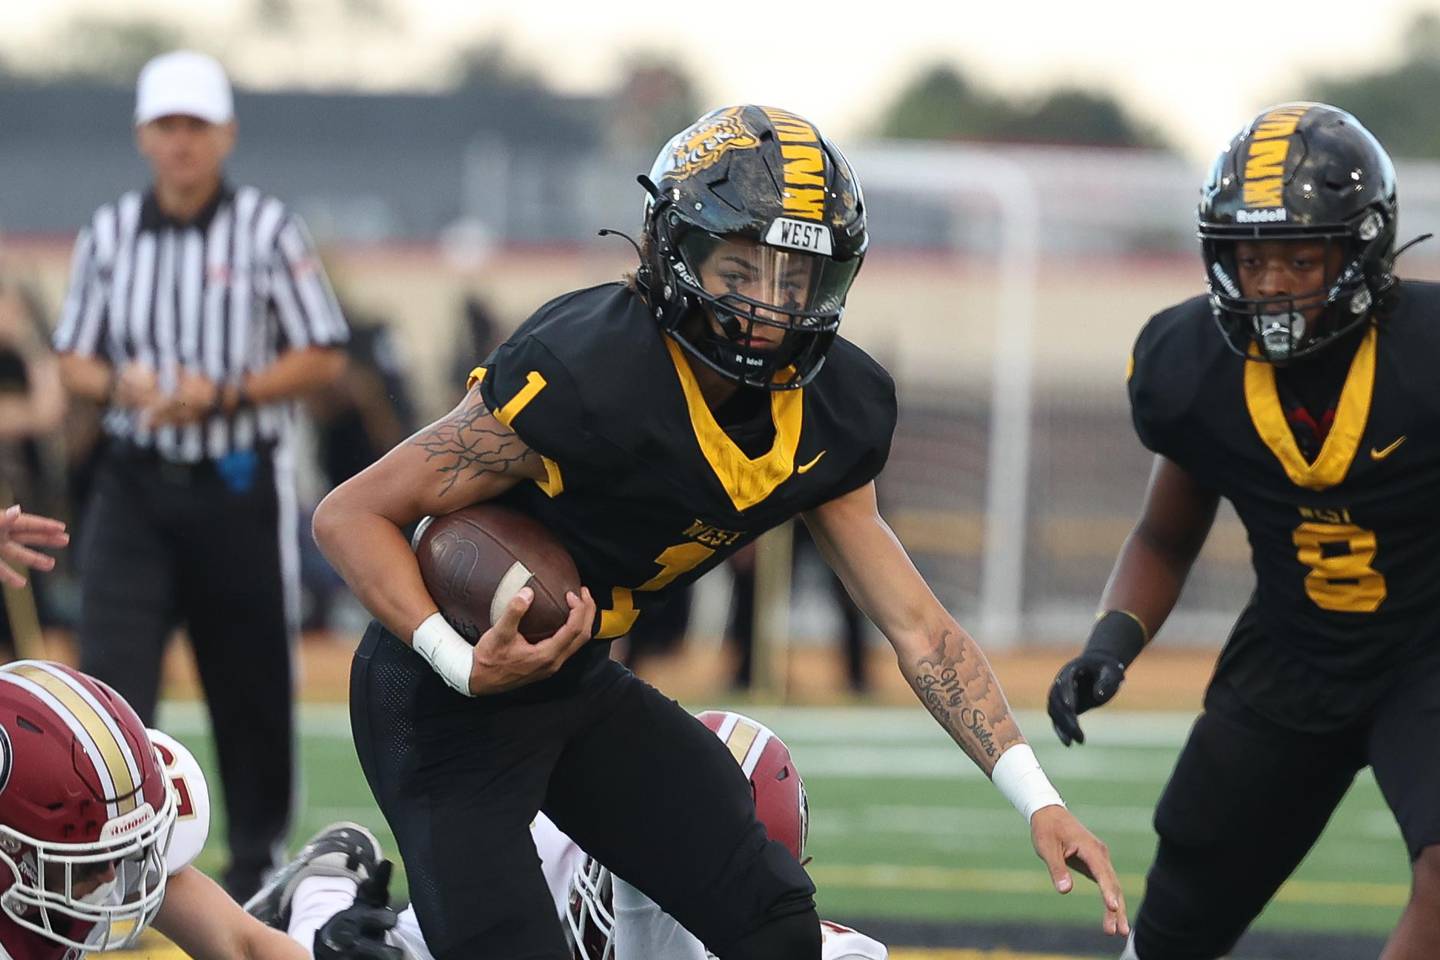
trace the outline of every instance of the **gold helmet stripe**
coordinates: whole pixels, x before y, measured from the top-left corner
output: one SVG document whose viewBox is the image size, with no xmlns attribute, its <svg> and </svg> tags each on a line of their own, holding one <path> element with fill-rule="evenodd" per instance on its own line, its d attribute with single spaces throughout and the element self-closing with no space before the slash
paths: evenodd
<svg viewBox="0 0 1440 960">
<path fill-rule="evenodd" d="M 747 777 L 752 775 L 762 752 L 775 734 L 763 725 L 737 714 L 730 714 L 717 733 Z"/>
<path fill-rule="evenodd" d="M 68 674 L 37 662 L 21 662 L 8 666 L 0 675 L 0 679 L 21 685 L 37 695 L 61 717 L 86 747 L 111 799 L 107 806 L 111 817 L 128 813 L 136 809 L 141 799 L 137 790 L 140 778 L 139 767 L 128 742 L 110 714 L 87 690 Z"/>
</svg>

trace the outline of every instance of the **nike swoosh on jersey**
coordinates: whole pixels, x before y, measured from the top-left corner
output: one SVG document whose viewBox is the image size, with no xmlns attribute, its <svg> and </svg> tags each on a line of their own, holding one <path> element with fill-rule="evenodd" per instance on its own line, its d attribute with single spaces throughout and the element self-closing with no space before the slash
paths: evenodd
<svg viewBox="0 0 1440 960">
<path fill-rule="evenodd" d="M 1406 435 L 1402 435 L 1392 443 L 1382 449 L 1371 448 L 1370 453 L 1371 458 L 1376 461 L 1383 460 L 1396 450 L 1406 440 Z"/>
<path fill-rule="evenodd" d="M 828 449 L 821 451 L 817 456 L 807 463 L 799 466 L 795 469 L 797 474 L 805 474 L 815 466 L 825 455 Z"/>
</svg>

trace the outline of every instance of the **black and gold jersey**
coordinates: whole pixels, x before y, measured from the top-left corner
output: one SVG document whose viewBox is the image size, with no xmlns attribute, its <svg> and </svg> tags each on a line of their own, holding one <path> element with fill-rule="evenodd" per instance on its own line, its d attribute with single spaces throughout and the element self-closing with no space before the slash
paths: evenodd
<svg viewBox="0 0 1440 960">
<path fill-rule="evenodd" d="M 547 480 L 513 487 L 501 499 L 541 521 L 569 550 L 601 610 L 595 637 L 609 640 L 627 633 L 641 612 L 668 589 L 689 584 L 765 530 L 873 480 L 886 462 L 896 419 L 894 384 L 886 372 L 860 349 L 838 338 L 817 377 L 803 389 L 775 391 L 760 399 L 760 415 L 769 419 L 759 448 L 718 424 L 680 347 L 658 329 L 642 300 L 625 286 L 615 283 L 569 293 L 543 306 L 472 374 L 493 414 L 545 460 Z"/>
<path fill-rule="evenodd" d="M 1302 453 L 1276 387 L 1276 367 L 1239 358 L 1222 341 L 1205 298 L 1197 297 L 1154 316 L 1138 336 L 1128 383 L 1135 426 L 1142 442 L 1230 500 L 1246 528 L 1256 577 L 1256 592 L 1223 653 L 1217 675 L 1234 684 L 1254 707 L 1295 727 L 1334 726 L 1362 710 L 1380 694 L 1398 666 L 1440 641 L 1433 633 L 1440 622 L 1440 392 L 1434 385 L 1440 359 L 1440 285 L 1404 281 L 1393 309 L 1359 338 L 1322 444 L 1312 459 Z"/>
</svg>

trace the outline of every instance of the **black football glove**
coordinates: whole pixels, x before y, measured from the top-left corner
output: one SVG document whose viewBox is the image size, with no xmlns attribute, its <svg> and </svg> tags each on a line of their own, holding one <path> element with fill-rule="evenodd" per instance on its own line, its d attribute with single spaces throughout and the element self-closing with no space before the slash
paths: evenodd
<svg viewBox="0 0 1440 960">
<path fill-rule="evenodd" d="M 1063 666 L 1057 674 L 1049 694 L 1047 708 L 1056 733 L 1061 742 L 1068 747 L 1073 742 L 1084 744 L 1085 737 L 1078 721 L 1078 714 L 1110 702 L 1123 682 L 1125 674 L 1125 664 L 1113 654 L 1094 650 L 1087 650 Z"/>
<path fill-rule="evenodd" d="M 397 914 L 389 906 L 388 885 L 393 865 L 389 860 L 382 860 L 373 875 L 360 884 L 353 904 L 330 917 L 315 933 L 313 954 L 316 960 L 404 960 L 404 952 L 398 947 L 387 943 L 386 934 L 397 924 Z"/>
</svg>

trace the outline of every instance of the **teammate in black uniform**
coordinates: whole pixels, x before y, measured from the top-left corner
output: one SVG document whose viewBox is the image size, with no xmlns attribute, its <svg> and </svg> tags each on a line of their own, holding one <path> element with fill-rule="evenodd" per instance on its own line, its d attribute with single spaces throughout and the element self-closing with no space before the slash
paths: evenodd
<svg viewBox="0 0 1440 960">
<path fill-rule="evenodd" d="M 892 641 L 905 674 L 936 718 L 1030 820 L 1032 838 L 1061 893 L 1072 886 L 1065 861 L 1099 879 L 1108 932 L 1127 931 L 1123 901 L 1104 847 L 1067 812 L 1026 746 L 982 652 L 933 597 L 878 514 L 872 480 L 886 461 L 895 419 L 894 384 L 874 360 L 836 336 L 846 295 L 868 244 L 860 187 L 845 158 L 806 121 L 786 111 L 742 105 L 709 113 L 666 145 L 650 174 L 640 266 L 632 280 L 569 293 L 545 305 L 471 374 L 471 390 L 458 408 L 331 493 L 315 514 L 316 539 L 377 618 L 361 644 L 352 676 L 352 719 L 361 764 L 402 849 L 425 938 L 438 957 L 566 958 L 568 954 L 528 830 L 537 810 L 684 924 L 721 958 L 819 959 L 820 943 L 812 886 L 801 865 L 756 822 L 751 790 L 724 746 L 686 711 L 609 659 L 606 641 L 622 636 L 665 591 L 688 584 L 765 530 L 801 513 L 855 597 Z M 587 585 L 558 634 L 531 647 L 514 630 L 531 596 L 527 587 L 473 647 L 447 624 L 424 588 L 401 526 L 492 497 L 537 517 L 569 548 Z"/>
<path fill-rule="evenodd" d="M 1148 960 L 1206 960 L 1224 955 L 1308 851 L 1360 768 L 1370 765 L 1399 824 L 1415 868 L 1413 894 L 1384 954 L 1386 960 L 1440 956 L 1440 476 L 1440 395 L 1435 386 L 1440 354 L 1440 286 L 1395 279 L 1396 194 L 1393 167 L 1381 145 L 1351 115 L 1322 104 L 1289 103 L 1264 111 L 1234 138 L 1216 163 L 1198 210 L 1210 292 L 1155 315 L 1136 340 L 1129 384 L 1136 432 L 1157 455 L 1139 524 L 1123 546 L 1102 598 L 1102 612 L 1084 653 L 1061 669 L 1052 689 L 1049 711 L 1063 742 L 1084 742 L 1076 715 L 1112 698 L 1128 665 L 1167 617 L 1209 530 L 1221 495 L 1233 504 L 1248 533 L 1258 585 L 1225 646 L 1194 729 L 1155 813 L 1159 843 L 1129 955 Z"/>
</svg>

